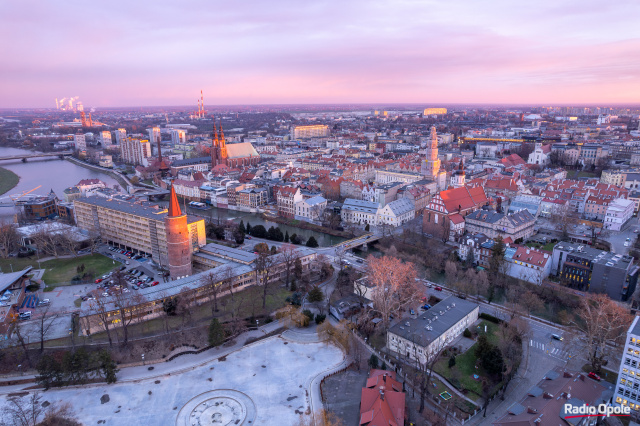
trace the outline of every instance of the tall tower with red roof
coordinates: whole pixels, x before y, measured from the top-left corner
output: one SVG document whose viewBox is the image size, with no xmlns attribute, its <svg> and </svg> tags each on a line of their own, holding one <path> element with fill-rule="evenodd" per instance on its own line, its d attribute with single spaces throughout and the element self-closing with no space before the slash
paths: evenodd
<svg viewBox="0 0 640 426">
<path fill-rule="evenodd" d="M 170 195 L 170 200 L 168 209 L 168 213 L 164 220 L 165 224 L 169 270 L 172 279 L 176 279 L 188 276 L 192 274 L 191 252 L 189 232 L 186 213 L 184 215 L 181 211 L 174 187 L 172 185 Z"/>
</svg>

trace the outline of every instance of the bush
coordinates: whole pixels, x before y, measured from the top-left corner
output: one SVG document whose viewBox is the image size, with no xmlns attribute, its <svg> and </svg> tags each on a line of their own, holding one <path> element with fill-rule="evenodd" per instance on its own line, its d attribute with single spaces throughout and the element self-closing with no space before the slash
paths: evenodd
<svg viewBox="0 0 640 426">
<path fill-rule="evenodd" d="M 319 247 L 319 245 L 315 238 L 312 235 L 307 241 L 306 246 L 311 248 L 315 248 Z"/>
<path fill-rule="evenodd" d="M 471 338 L 472 336 L 472 335 L 471 331 L 467 328 L 466 327 L 463 333 L 463 336 L 467 338 Z"/>
<path fill-rule="evenodd" d="M 315 321 L 318 325 L 325 321 L 326 317 L 326 315 L 324 314 L 317 314 L 315 317 Z"/>
<path fill-rule="evenodd" d="M 496 324 L 500 324 L 504 321 L 499 318 L 496 317 L 489 314 L 484 313 L 480 313 L 479 317 L 488 321 L 492 322 Z"/>
<path fill-rule="evenodd" d="M 456 359 L 455 355 L 452 355 L 449 359 L 448 363 L 448 367 L 451 368 L 455 366 L 456 364 Z"/>
<path fill-rule="evenodd" d="M 378 357 L 374 354 L 372 354 L 368 361 L 369 368 L 376 369 L 378 368 L 378 361 L 379 363 Z"/>
<path fill-rule="evenodd" d="M 264 322 L 266 324 L 273 322 L 273 319 L 271 317 L 267 317 Z"/>
<path fill-rule="evenodd" d="M 307 317 L 311 320 L 314 318 L 314 314 L 309 310 L 305 309 L 302 313 Z"/>
</svg>

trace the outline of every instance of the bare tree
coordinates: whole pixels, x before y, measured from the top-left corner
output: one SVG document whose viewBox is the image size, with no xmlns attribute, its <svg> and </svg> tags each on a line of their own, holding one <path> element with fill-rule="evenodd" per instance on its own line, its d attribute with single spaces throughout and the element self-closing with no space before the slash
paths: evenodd
<svg viewBox="0 0 640 426">
<path fill-rule="evenodd" d="M 595 371 L 599 371 L 603 363 L 606 356 L 606 343 L 609 341 L 616 341 L 624 336 L 628 328 L 632 321 L 632 317 L 628 310 L 614 302 L 606 294 L 598 294 L 582 297 L 581 304 L 578 314 L 582 320 L 583 325 L 579 327 L 586 336 L 586 346 L 588 357 Z"/>
<path fill-rule="evenodd" d="M 19 343 L 22 348 L 29 367 L 29 368 L 33 368 L 33 364 L 29 352 L 29 336 L 23 335 L 23 331 L 14 318 L 13 323 L 13 330 Z"/>
<path fill-rule="evenodd" d="M 391 315 L 397 315 L 402 310 L 419 301 L 422 294 L 422 288 L 419 287 L 416 281 L 416 272 L 413 264 L 405 263 L 396 258 L 386 256 L 376 259 L 370 256 L 368 260 L 367 271 L 368 280 L 373 287 L 372 295 L 374 310 L 382 315 L 382 322 L 384 329 L 388 328 Z"/>
<path fill-rule="evenodd" d="M 42 353 L 44 350 L 44 343 L 45 339 L 49 332 L 54 322 L 58 317 L 57 313 L 53 313 L 49 314 L 50 305 L 48 305 L 40 312 L 41 314 L 37 321 L 38 326 L 38 330 L 37 330 L 40 343 L 40 352 Z"/>
<path fill-rule="evenodd" d="M 8 258 L 10 253 L 17 249 L 18 245 L 19 237 L 16 228 L 13 224 L 8 221 L 4 219 L 0 219 L 0 257 L 4 258 Z"/>
<path fill-rule="evenodd" d="M 132 322 L 132 321 L 138 317 L 138 313 L 142 310 L 142 306 L 147 302 L 146 298 L 140 293 L 125 292 L 121 290 L 114 292 L 112 299 L 118 315 L 123 333 L 123 339 L 122 343 L 125 347 L 128 343 L 129 333 L 129 326 Z"/>
<path fill-rule="evenodd" d="M 35 426 L 39 423 L 38 419 L 44 414 L 46 410 L 40 402 L 41 397 L 37 391 L 32 394 L 23 396 L 13 396 L 8 398 L 8 405 L 3 409 L 2 424 L 20 426 Z"/>
<path fill-rule="evenodd" d="M 111 333 L 111 328 L 112 320 L 110 316 L 111 312 L 109 304 L 111 303 L 110 298 L 101 294 L 95 295 L 95 300 L 91 300 L 89 303 L 88 315 L 85 316 L 85 326 L 88 331 L 91 327 L 90 322 L 92 317 L 96 317 L 100 325 L 103 328 L 107 335 L 110 348 L 113 344 Z"/>
<path fill-rule="evenodd" d="M 213 299 L 212 310 L 212 316 L 218 311 L 218 296 L 222 291 L 221 278 L 218 269 L 211 269 L 201 280 L 202 286 L 208 289 L 208 292 L 212 295 Z"/>
<path fill-rule="evenodd" d="M 296 259 L 300 256 L 298 251 L 294 245 L 290 244 L 284 244 L 280 249 L 280 257 L 285 267 L 285 285 L 288 289 L 289 287 L 291 271 L 293 268 Z"/>
</svg>

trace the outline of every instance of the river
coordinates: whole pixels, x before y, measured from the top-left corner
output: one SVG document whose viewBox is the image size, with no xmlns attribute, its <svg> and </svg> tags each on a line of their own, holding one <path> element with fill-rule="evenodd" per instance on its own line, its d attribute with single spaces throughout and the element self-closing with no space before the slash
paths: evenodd
<svg viewBox="0 0 640 426">
<path fill-rule="evenodd" d="M 101 180 L 111 187 L 119 184 L 116 180 L 107 174 L 81 167 L 68 161 L 55 158 L 45 160 L 35 159 L 27 160 L 26 164 L 19 160 L 0 161 L 0 167 L 10 170 L 20 177 L 18 185 L 0 197 L 1 198 L 32 190 L 40 185 L 42 186 L 30 194 L 45 195 L 52 189 L 61 200 L 65 200 L 64 195 L 64 189 L 77 184 L 80 180 L 96 178 Z M 27 150 L 14 148 L 0 147 L 0 156 L 6 156 L 27 153 L 33 153 Z M 15 213 L 14 208 L 0 207 L 0 216 L 4 217 L 11 216 Z"/>
<path fill-rule="evenodd" d="M 98 178 L 111 187 L 119 184 L 113 177 L 101 172 L 81 167 L 68 161 L 56 158 L 44 160 L 31 160 L 24 163 L 19 160 L 0 161 L 0 166 L 17 174 L 20 178 L 18 185 L 0 197 L 1 198 L 31 190 L 41 184 L 41 187 L 30 194 L 47 195 L 52 188 L 60 199 L 64 201 L 64 189 L 74 185 L 83 179 Z M 262 225 L 267 229 L 271 226 L 280 227 L 283 233 L 288 232 L 290 236 L 295 233 L 307 239 L 311 236 L 315 237 L 321 247 L 330 246 L 340 243 L 344 238 L 267 221 L 257 214 L 214 208 L 207 210 L 199 210 L 188 207 L 189 213 L 208 218 L 227 220 L 231 219 L 238 223 L 243 220 L 245 224 Z M 0 156 L 6 156 L 32 152 L 27 150 L 14 148 L 0 147 Z M 15 212 L 14 208 L 0 207 L 0 217 L 6 217 L 13 216 Z"/>
</svg>

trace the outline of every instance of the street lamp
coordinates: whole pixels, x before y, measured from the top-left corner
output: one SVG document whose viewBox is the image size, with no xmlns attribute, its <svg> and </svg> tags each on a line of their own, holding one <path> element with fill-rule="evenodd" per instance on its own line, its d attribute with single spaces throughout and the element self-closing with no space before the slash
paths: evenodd
<svg viewBox="0 0 640 426">
<path fill-rule="evenodd" d="M 141 354 L 141 358 L 142 358 L 143 365 L 145 365 L 145 354 L 143 354 L 145 353 Z"/>
</svg>

